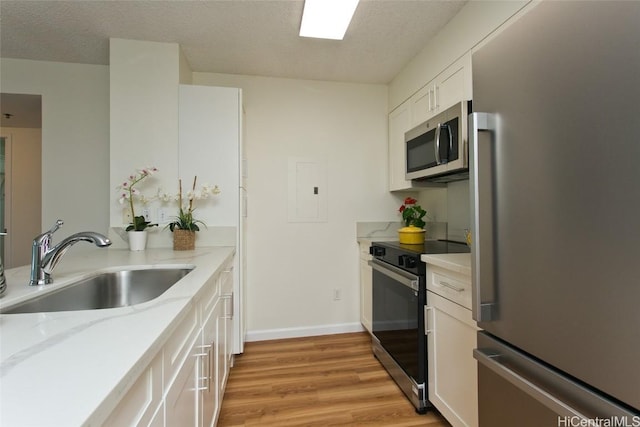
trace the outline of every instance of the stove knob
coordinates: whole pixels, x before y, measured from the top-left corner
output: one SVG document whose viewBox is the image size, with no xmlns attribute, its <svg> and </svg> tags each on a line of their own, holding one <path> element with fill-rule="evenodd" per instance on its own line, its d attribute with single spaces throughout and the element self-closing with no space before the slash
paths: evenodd
<svg viewBox="0 0 640 427">
<path fill-rule="evenodd" d="M 369 250 L 369 253 L 373 256 L 384 256 L 385 254 L 385 249 L 384 247 L 376 246 L 371 246 Z"/>
<path fill-rule="evenodd" d="M 404 266 L 407 268 L 415 268 L 417 265 L 417 261 L 415 257 L 406 255 L 404 257 Z"/>
</svg>

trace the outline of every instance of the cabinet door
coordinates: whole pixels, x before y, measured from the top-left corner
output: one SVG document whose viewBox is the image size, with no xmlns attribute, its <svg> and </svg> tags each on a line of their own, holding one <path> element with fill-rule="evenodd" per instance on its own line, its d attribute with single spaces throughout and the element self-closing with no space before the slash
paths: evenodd
<svg viewBox="0 0 640 427">
<path fill-rule="evenodd" d="M 200 340 L 192 341 L 191 350 L 180 368 L 174 380 L 170 385 L 166 393 L 165 399 L 166 415 L 166 426 L 197 427 L 199 422 L 198 411 L 198 363 L 196 363 L 199 359 L 198 353 L 200 349 Z"/>
<path fill-rule="evenodd" d="M 405 132 L 411 129 L 411 117 L 410 106 L 411 100 L 407 100 L 391 112 L 389 116 L 389 175 L 389 191 L 410 189 L 412 185 L 411 181 L 405 180 L 406 158 L 404 136 Z"/>
<path fill-rule="evenodd" d="M 216 381 L 218 396 L 218 402 L 221 406 L 227 377 L 227 347 L 226 343 L 227 339 L 226 335 L 227 331 L 227 320 L 221 307 L 220 309 L 216 311 L 217 316 L 216 319 L 216 358 Z M 219 306 L 222 307 L 224 303 Z"/>
<path fill-rule="evenodd" d="M 429 83 L 417 92 L 410 98 L 411 106 L 411 119 L 410 128 L 414 127 L 425 121 L 432 116 L 435 108 L 435 83 Z"/>
<path fill-rule="evenodd" d="M 425 314 L 427 321 L 428 345 L 428 379 L 429 399 L 453 427 L 477 427 L 478 423 L 477 402 L 477 366 L 472 354 L 477 342 L 476 333 L 477 329 L 471 315 L 471 311 L 456 304 L 431 292 L 427 292 L 428 307 Z"/>
<path fill-rule="evenodd" d="M 221 317 L 222 324 L 221 325 L 221 330 L 224 330 L 223 335 L 220 336 L 223 352 L 223 361 L 224 365 L 222 371 L 221 388 L 223 393 L 229 375 L 232 363 L 232 356 L 233 320 L 233 299 L 234 295 L 232 292 L 223 296 L 223 314 Z"/>
<path fill-rule="evenodd" d="M 236 299 L 236 294 L 234 290 L 234 267 L 232 263 L 231 265 L 226 266 L 221 275 L 221 298 L 224 305 L 223 309 L 225 317 L 227 321 L 225 325 L 226 334 L 225 347 L 225 353 L 227 362 L 226 369 L 227 374 L 230 369 L 233 355 L 234 339 L 237 339 L 237 335 L 234 330 Z"/>
<path fill-rule="evenodd" d="M 360 243 L 360 250 L 360 319 L 361 323 L 371 334 L 372 328 L 372 268 L 368 265 L 368 261 L 372 258 L 369 254 L 370 243 Z"/>
<path fill-rule="evenodd" d="M 148 425 L 148 427 L 164 427 L 165 425 L 165 418 L 164 403 L 161 404 L 161 405 L 156 411 Z"/>
<path fill-rule="evenodd" d="M 214 426 L 218 416 L 220 406 L 219 401 L 217 380 L 216 363 L 217 331 L 217 320 L 220 303 L 219 298 L 214 305 L 203 323 L 202 334 L 202 354 L 207 356 L 200 357 L 199 380 L 200 384 L 199 397 L 202 419 L 201 425 L 205 427 Z"/>
<path fill-rule="evenodd" d="M 134 383 L 118 405 L 113 411 L 103 425 L 117 427 L 126 425 L 129 426 L 145 426 L 153 424 L 153 419 L 159 419 L 157 413 L 162 405 L 162 353 L 160 353 Z"/>
<path fill-rule="evenodd" d="M 443 111 L 461 101 L 471 99 L 472 82 L 471 77 L 471 55 L 467 54 L 447 68 L 440 74 L 436 77 L 435 91 L 436 107 L 437 111 Z"/>
</svg>

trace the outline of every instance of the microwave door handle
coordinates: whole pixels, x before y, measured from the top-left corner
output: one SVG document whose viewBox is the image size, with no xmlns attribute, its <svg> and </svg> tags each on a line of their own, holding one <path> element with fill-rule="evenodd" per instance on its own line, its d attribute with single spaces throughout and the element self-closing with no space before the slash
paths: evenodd
<svg viewBox="0 0 640 427">
<path fill-rule="evenodd" d="M 447 131 L 449 142 L 448 147 L 447 158 L 447 162 L 449 161 L 449 157 L 453 151 L 453 140 L 452 135 L 451 128 L 449 124 L 445 124 L 446 129 Z"/>
<path fill-rule="evenodd" d="M 438 123 L 436 128 L 435 135 L 435 156 L 436 164 L 439 165 L 442 163 L 440 155 L 440 143 L 441 123 Z"/>
</svg>

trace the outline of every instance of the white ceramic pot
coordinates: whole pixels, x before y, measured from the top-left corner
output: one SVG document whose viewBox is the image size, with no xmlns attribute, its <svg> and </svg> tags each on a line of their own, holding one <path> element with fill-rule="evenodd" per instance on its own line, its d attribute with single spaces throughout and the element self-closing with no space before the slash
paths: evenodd
<svg viewBox="0 0 640 427">
<path fill-rule="evenodd" d="M 146 246 L 147 238 L 147 231 L 146 230 L 142 231 L 129 231 L 128 233 L 129 247 L 131 251 L 140 251 L 145 250 Z"/>
</svg>

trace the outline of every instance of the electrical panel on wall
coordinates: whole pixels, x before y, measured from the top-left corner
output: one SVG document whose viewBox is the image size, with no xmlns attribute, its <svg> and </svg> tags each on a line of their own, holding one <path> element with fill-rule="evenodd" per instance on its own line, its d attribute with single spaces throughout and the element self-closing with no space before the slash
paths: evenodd
<svg viewBox="0 0 640 427">
<path fill-rule="evenodd" d="M 305 158 L 289 158 L 288 165 L 288 222 L 327 222 L 327 169 L 325 160 Z"/>
</svg>

